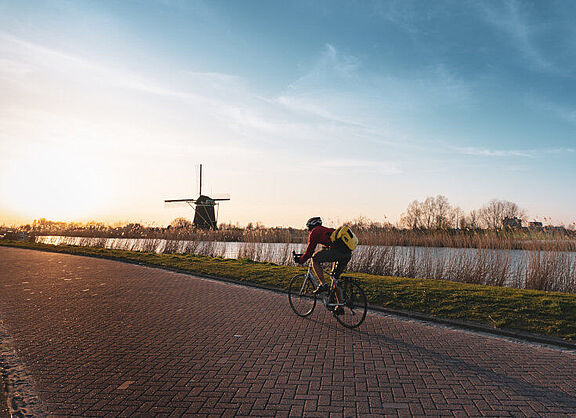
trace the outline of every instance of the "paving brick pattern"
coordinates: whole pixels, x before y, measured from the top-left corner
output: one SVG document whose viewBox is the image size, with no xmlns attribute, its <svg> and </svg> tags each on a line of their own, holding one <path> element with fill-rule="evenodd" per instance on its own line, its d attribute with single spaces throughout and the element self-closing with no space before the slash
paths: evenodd
<svg viewBox="0 0 576 418">
<path fill-rule="evenodd" d="M 183 415 L 330 416 L 406 416 L 423 415 L 446 416 L 576 416 L 576 354 L 377 314 L 369 314 L 359 331 L 342 328 L 321 306 L 308 320 L 292 314 L 285 295 L 135 265 L 83 257 L 0 247 L 0 315 L 16 344 L 19 356 L 35 379 L 40 398 L 53 415 L 125 416 L 134 415 L 179 416 Z"/>
</svg>

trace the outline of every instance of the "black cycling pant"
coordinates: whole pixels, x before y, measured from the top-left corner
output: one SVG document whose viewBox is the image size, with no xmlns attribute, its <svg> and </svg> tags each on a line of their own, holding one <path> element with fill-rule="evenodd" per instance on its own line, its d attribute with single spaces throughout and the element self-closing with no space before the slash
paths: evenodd
<svg viewBox="0 0 576 418">
<path fill-rule="evenodd" d="M 321 263 L 328 262 L 334 262 L 335 264 L 332 271 L 335 277 L 339 277 L 345 269 L 352 256 L 352 252 L 348 250 L 348 251 L 337 248 L 325 248 L 313 254 L 312 258 L 313 260 Z"/>
</svg>

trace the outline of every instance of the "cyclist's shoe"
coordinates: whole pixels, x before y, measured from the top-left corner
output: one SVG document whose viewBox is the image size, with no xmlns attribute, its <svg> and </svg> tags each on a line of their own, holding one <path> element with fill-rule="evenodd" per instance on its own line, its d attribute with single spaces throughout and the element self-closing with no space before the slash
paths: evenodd
<svg viewBox="0 0 576 418">
<path fill-rule="evenodd" d="M 342 306 L 338 306 L 333 310 L 333 314 L 336 315 L 340 315 L 344 314 L 344 310 Z"/>
<path fill-rule="evenodd" d="M 329 287 L 326 283 L 322 283 L 324 284 L 319 285 L 317 289 L 313 291 L 314 294 L 318 294 L 326 291 L 330 288 Z"/>
</svg>

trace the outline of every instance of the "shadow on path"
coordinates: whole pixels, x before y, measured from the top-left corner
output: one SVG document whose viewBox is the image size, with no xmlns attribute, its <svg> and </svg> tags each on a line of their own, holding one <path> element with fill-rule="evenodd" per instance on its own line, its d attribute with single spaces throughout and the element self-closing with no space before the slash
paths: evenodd
<svg viewBox="0 0 576 418">
<path fill-rule="evenodd" d="M 390 350 L 402 349 L 404 353 L 408 353 L 417 360 L 429 359 L 440 369 L 448 370 L 455 376 L 468 376 L 472 375 L 484 381 L 489 385 L 496 385 L 503 391 L 531 402 L 541 402 L 544 406 L 554 408 L 555 412 L 569 413 L 576 414 L 576 397 L 561 390 L 529 382 L 523 379 L 510 376 L 504 372 L 500 373 L 486 367 L 449 355 L 415 344 L 391 337 L 375 330 L 349 329 L 343 327 L 336 323 L 332 323 L 312 318 L 301 318 L 309 321 L 320 324 L 331 329 L 360 339 L 361 342 L 384 344 L 390 346 Z M 370 326 L 366 322 L 361 327 Z M 540 367 L 535 364 L 535 368 Z"/>
</svg>

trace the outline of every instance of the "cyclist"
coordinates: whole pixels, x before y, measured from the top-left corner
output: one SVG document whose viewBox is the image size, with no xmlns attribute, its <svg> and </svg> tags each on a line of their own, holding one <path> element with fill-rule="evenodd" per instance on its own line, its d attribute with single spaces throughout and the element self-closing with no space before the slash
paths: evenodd
<svg viewBox="0 0 576 418">
<path fill-rule="evenodd" d="M 320 263 L 327 262 L 335 262 L 336 265 L 333 271 L 335 277 L 339 277 L 344 270 L 351 258 L 352 252 L 344 245 L 340 245 L 331 241 L 331 234 L 336 230 L 322 226 L 322 221 L 320 217 L 312 217 L 307 221 L 306 225 L 309 231 L 308 243 L 305 253 L 300 256 L 295 258 L 295 261 L 301 264 L 305 263 L 308 259 L 312 258 L 312 266 L 320 283 L 318 287 L 314 292 L 316 294 L 328 290 L 329 286 L 323 281 L 323 270 Z M 318 243 L 324 247 L 321 250 L 314 252 Z"/>
</svg>

